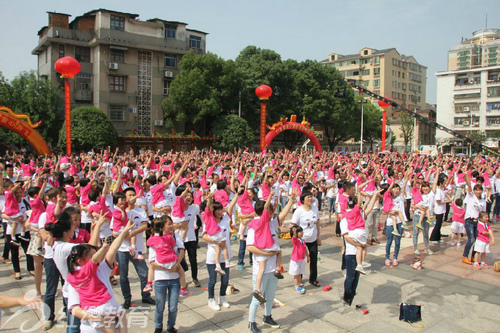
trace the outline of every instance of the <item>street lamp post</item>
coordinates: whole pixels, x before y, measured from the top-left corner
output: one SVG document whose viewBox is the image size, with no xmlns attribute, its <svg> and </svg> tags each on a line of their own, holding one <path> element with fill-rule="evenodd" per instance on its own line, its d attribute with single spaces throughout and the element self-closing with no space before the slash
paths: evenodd
<svg viewBox="0 0 500 333">
<path fill-rule="evenodd" d="M 364 124 L 363 126 L 364 120 L 364 104 L 368 102 L 369 101 L 363 98 L 357 101 L 361 104 L 361 126 L 360 145 L 360 153 L 363 153 L 363 138 Z"/>
</svg>

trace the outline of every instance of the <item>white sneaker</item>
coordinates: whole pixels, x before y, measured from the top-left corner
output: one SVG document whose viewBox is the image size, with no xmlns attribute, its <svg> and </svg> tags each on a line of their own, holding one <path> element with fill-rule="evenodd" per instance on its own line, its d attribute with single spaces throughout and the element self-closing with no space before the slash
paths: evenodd
<svg viewBox="0 0 500 333">
<path fill-rule="evenodd" d="M 420 251 L 418 249 L 414 251 L 415 256 L 416 255 L 420 255 Z"/>
<path fill-rule="evenodd" d="M 236 264 L 230 262 L 226 262 L 225 264 L 225 268 L 231 268 L 236 266 Z"/>
<path fill-rule="evenodd" d="M 226 274 L 224 270 L 222 268 L 217 267 L 215 268 L 215 272 L 216 272 L 221 275 L 225 275 Z"/>
<path fill-rule="evenodd" d="M 461 241 L 457 242 L 456 246 L 457 244 L 457 247 L 459 247 L 463 244 L 460 242 Z"/>
<path fill-rule="evenodd" d="M 453 241 L 451 241 L 450 246 L 455 246 L 455 242 Z"/>
<path fill-rule="evenodd" d="M 362 266 L 363 268 L 367 268 L 371 267 L 371 263 L 367 262 L 362 262 Z"/>
<path fill-rule="evenodd" d="M 230 306 L 230 305 L 227 301 L 225 297 L 226 296 L 220 296 L 219 299 L 219 304 L 220 304 L 225 308 L 229 308 Z"/>
<path fill-rule="evenodd" d="M 343 269 L 342 272 L 343 276 L 346 277 L 346 269 Z"/>
<path fill-rule="evenodd" d="M 361 274 L 366 275 L 366 271 L 364 269 L 362 265 L 357 265 L 355 271 L 359 272 Z"/>
<path fill-rule="evenodd" d="M 220 311 L 221 309 L 219 305 L 214 298 L 212 298 L 208 300 L 208 306 L 212 309 L 216 311 Z"/>
<path fill-rule="evenodd" d="M 433 253 L 430 249 L 426 249 L 426 251 L 425 251 L 428 255 L 432 255 Z"/>
</svg>

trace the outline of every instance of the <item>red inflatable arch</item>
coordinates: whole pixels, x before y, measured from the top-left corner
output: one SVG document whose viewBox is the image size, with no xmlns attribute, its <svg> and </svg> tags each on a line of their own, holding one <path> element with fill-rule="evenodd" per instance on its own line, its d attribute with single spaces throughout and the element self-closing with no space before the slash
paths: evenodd
<svg viewBox="0 0 500 333">
<path fill-rule="evenodd" d="M 17 133 L 31 144 L 37 154 L 43 155 L 50 154 L 51 152 L 46 142 L 40 134 L 35 129 L 40 125 L 41 121 L 35 124 L 34 125 L 28 115 L 22 114 L 17 114 L 13 112 L 10 108 L 4 106 L 0 106 L 0 126 L 4 127 Z M 24 119 L 25 121 L 20 120 Z"/>
<path fill-rule="evenodd" d="M 321 145 L 318 139 L 310 128 L 303 125 L 299 123 L 293 122 L 286 122 L 268 132 L 265 138 L 265 149 L 267 149 L 272 141 L 277 135 L 286 130 L 296 130 L 301 132 L 305 134 L 306 136 L 311 142 L 317 151 L 321 153 L 322 151 Z"/>
</svg>

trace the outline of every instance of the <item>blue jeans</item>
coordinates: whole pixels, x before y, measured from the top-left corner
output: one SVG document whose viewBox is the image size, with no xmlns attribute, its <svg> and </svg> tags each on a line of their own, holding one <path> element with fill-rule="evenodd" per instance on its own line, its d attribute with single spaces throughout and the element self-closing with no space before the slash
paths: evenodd
<svg viewBox="0 0 500 333">
<path fill-rule="evenodd" d="M 286 205 L 288 201 L 288 198 L 286 197 L 281 197 L 279 201 L 280 201 L 279 212 L 281 212 Z"/>
<path fill-rule="evenodd" d="M 246 240 L 241 240 L 240 238 L 240 242 L 238 254 L 238 265 L 244 265 L 244 258 L 246 250 Z M 252 256 L 252 253 L 249 253 L 250 266 L 251 265 L 253 264 Z"/>
<path fill-rule="evenodd" d="M 420 220 L 420 215 L 416 214 L 414 214 L 413 219 L 413 244 L 414 250 L 418 250 L 418 235 L 421 230 L 415 226 L 417 225 L 419 220 Z M 429 223 L 427 223 L 427 217 L 425 217 L 422 222 L 423 232 L 423 237 L 425 249 L 429 249 Z"/>
<path fill-rule="evenodd" d="M 386 259 L 390 259 L 390 251 L 392 244 L 394 238 L 395 246 L 393 259 L 397 259 L 398 257 L 399 251 L 400 249 L 401 237 L 395 236 L 392 233 L 394 229 L 394 226 L 386 226 L 387 241 L 386 244 Z M 401 223 L 398 223 L 396 226 L 398 232 L 401 234 L 403 233 Z"/>
<path fill-rule="evenodd" d="M 476 239 L 478 235 L 477 224 L 470 219 L 466 219 L 465 222 L 465 227 L 468 239 L 464 249 L 463 256 L 464 258 L 468 258 L 470 250 L 474 244 Z M 473 249 L 472 253 L 472 257 L 474 257 L 475 252 Z"/>
<path fill-rule="evenodd" d="M 133 259 L 129 252 L 117 252 L 117 262 L 119 266 L 120 281 L 120 285 L 125 302 L 126 301 L 130 301 L 132 296 L 131 295 L 130 285 L 128 277 L 129 264 L 130 260 L 133 264 L 138 275 L 140 279 L 141 287 L 141 293 L 142 299 L 146 299 L 151 296 L 149 292 L 142 292 L 147 283 L 148 268 L 144 260 Z"/>
<path fill-rule="evenodd" d="M 265 273 L 263 276 L 261 288 L 262 293 L 266 299 L 265 308 L 265 315 L 270 316 L 274 302 L 275 294 L 277 287 L 278 283 L 278 279 L 274 275 L 274 273 Z M 252 300 L 250 304 L 249 313 L 249 322 L 255 322 L 256 318 L 256 313 L 260 303 L 256 298 L 252 296 Z M 253 290 L 256 290 L 256 275 L 254 274 L 252 278 Z"/>
<path fill-rule="evenodd" d="M 44 304 L 46 304 L 50 310 L 50 313 L 44 313 L 45 320 L 54 321 L 55 315 L 55 297 L 57 290 L 57 286 L 58 282 L 61 277 L 58 269 L 57 268 L 53 259 L 49 259 L 45 258 L 44 261 L 44 267 L 46 278 L 46 289 L 44 297 Z"/>
<path fill-rule="evenodd" d="M 214 288 L 215 290 L 215 284 L 217 283 L 217 279 L 218 273 L 215 272 L 216 265 L 214 264 L 206 264 L 207 269 L 209 276 L 208 289 L 209 299 L 214 298 L 215 293 Z M 230 270 L 229 268 L 225 268 L 225 263 L 221 263 L 221 267 L 224 271 L 226 274 L 221 276 L 220 296 L 225 296 L 226 294 L 226 290 L 229 283 L 229 276 Z"/>
<path fill-rule="evenodd" d="M 351 303 L 355 295 L 357 286 L 358 285 L 360 273 L 355 270 L 357 265 L 356 259 L 356 255 L 345 255 L 346 271 L 346 276 L 344 284 L 344 301 Z"/>
<path fill-rule="evenodd" d="M 494 216 L 500 215 L 500 194 L 495 194 L 495 201 L 493 213 Z"/>
<path fill-rule="evenodd" d="M 175 325 L 177 314 L 178 309 L 177 309 L 179 297 L 180 287 L 180 278 L 170 280 L 159 280 L 155 281 L 154 286 L 155 294 L 156 298 L 155 315 L 155 328 L 163 329 L 163 317 L 167 295 L 168 290 L 168 312 L 167 329 L 172 329 Z"/>
<path fill-rule="evenodd" d="M 69 333 L 80 333 L 80 326 L 81 320 L 78 318 L 72 315 L 67 308 L 67 298 L 63 298 L 63 302 L 65 306 L 66 310 L 67 320 L 66 332 Z"/>
</svg>

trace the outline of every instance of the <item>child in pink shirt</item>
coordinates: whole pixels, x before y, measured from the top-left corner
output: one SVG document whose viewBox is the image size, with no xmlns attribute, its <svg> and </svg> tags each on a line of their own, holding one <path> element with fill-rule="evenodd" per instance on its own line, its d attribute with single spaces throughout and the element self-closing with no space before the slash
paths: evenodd
<svg viewBox="0 0 500 333">
<path fill-rule="evenodd" d="M 355 241 L 361 244 L 361 245 L 355 247 L 357 248 L 356 257 L 357 265 L 355 270 L 362 274 L 367 274 L 362 266 L 368 267 L 365 262 L 367 251 L 367 247 L 362 245 L 366 245 L 367 241 L 367 235 L 365 226 L 365 222 L 363 218 L 361 213 L 361 209 L 357 203 L 358 201 L 356 196 L 350 196 L 347 203 L 348 207 L 346 211 L 343 215 L 347 222 L 349 232 L 348 236 Z"/>
<path fill-rule="evenodd" d="M 474 250 L 477 254 L 475 265 L 475 267 L 479 269 L 484 267 L 485 268 L 489 268 L 489 265 L 485 263 L 486 253 L 490 253 L 490 243 L 494 246 L 495 242 L 494 236 L 489 224 L 489 217 L 487 211 L 482 211 L 479 215 L 477 226 L 478 235 L 474 246 Z"/>
<path fill-rule="evenodd" d="M 158 179 L 158 184 L 151 187 L 152 203 L 153 205 L 160 214 L 165 214 L 170 211 L 169 204 L 165 196 L 164 191 L 170 184 L 173 180 L 173 178 L 169 179 L 165 176 L 160 176 Z"/>
<path fill-rule="evenodd" d="M 466 232 L 464 225 L 465 210 L 462 206 L 464 201 L 460 198 L 457 198 L 452 204 L 453 214 L 452 219 L 451 230 L 452 234 L 451 239 L 451 246 L 455 245 L 454 239 L 458 237 L 457 246 L 461 246 L 461 238 Z"/>
<path fill-rule="evenodd" d="M 39 219 L 42 213 L 46 210 L 42 200 L 43 195 L 44 195 L 47 182 L 45 180 L 41 188 L 37 187 L 32 187 L 28 189 L 28 196 L 30 199 L 31 214 L 30 217 L 30 224 L 32 228 L 35 232 L 34 234 L 35 240 L 36 250 L 39 255 L 43 255 L 43 242 L 38 232 L 39 228 Z"/>
<path fill-rule="evenodd" d="M 15 195 L 15 193 L 21 185 L 21 183 L 14 183 L 10 180 L 6 180 L 2 185 L 6 188 L 5 195 L 4 218 L 6 222 L 10 223 L 11 229 L 11 238 L 10 243 L 15 246 L 20 247 L 20 240 L 16 238 L 17 224 L 20 223 L 21 225 L 21 234 L 20 239 L 30 241 L 24 238 L 25 228 L 23 224 L 23 216 L 19 208 L 19 204 Z"/>
<path fill-rule="evenodd" d="M 67 193 L 67 206 L 74 206 L 78 204 L 78 198 L 76 188 L 74 185 L 75 181 L 73 176 L 68 176 L 70 177 L 64 178 L 63 184 L 64 182 L 64 187 Z"/>
<path fill-rule="evenodd" d="M 191 189 L 189 185 L 181 185 L 177 188 L 175 193 L 176 197 L 174 203 L 172 207 L 172 218 L 173 222 L 178 230 L 182 240 L 185 240 L 188 228 L 188 222 L 185 216 L 184 212 L 186 208 L 185 198 L 189 193 Z"/>
<path fill-rule="evenodd" d="M 305 263 L 310 261 L 309 252 L 305 243 L 303 239 L 303 228 L 299 226 L 293 225 L 290 230 L 290 234 L 292 238 L 292 242 L 293 248 L 290 261 L 289 270 L 289 274 L 293 275 L 294 281 L 295 290 L 301 294 L 304 294 L 306 291 L 304 286 L 301 282 L 302 279 L 301 276 L 306 273 L 305 268 Z M 307 257 L 307 261 L 305 261 L 306 255 Z"/>
</svg>

